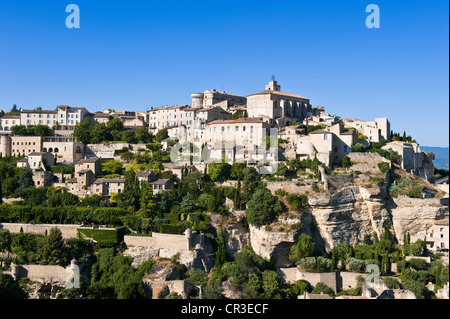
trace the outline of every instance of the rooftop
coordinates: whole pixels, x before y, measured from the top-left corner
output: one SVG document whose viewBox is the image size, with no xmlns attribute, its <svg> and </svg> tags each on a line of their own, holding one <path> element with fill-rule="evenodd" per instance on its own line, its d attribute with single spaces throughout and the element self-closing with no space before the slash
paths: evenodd
<svg viewBox="0 0 450 319">
<path fill-rule="evenodd" d="M 434 223 L 435 225 L 444 226 L 449 226 L 449 219 L 447 218 L 445 219 L 436 220 Z"/>
<path fill-rule="evenodd" d="M 95 180 L 94 184 L 109 183 L 124 183 L 125 181 L 125 179 L 123 178 L 102 178 Z"/>
<path fill-rule="evenodd" d="M 91 158 L 86 158 L 79 161 L 74 164 L 94 163 L 96 162 L 101 158 L 95 157 L 89 157 Z"/>
<path fill-rule="evenodd" d="M 308 98 L 295 94 L 278 91 L 270 90 L 265 90 L 258 93 L 252 94 L 248 96 L 260 95 L 273 94 L 288 97 L 297 98 L 302 99 L 309 100 Z"/>
<path fill-rule="evenodd" d="M 226 124 L 233 124 L 252 123 L 267 123 L 263 121 L 262 118 L 238 118 L 240 119 L 232 120 L 216 120 L 209 123 L 207 125 Z"/>
<path fill-rule="evenodd" d="M 153 182 L 152 182 L 148 184 L 155 185 L 164 185 L 168 183 L 169 182 L 171 181 L 168 179 L 160 179 L 158 180 L 157 180 Z"/>
</svg>

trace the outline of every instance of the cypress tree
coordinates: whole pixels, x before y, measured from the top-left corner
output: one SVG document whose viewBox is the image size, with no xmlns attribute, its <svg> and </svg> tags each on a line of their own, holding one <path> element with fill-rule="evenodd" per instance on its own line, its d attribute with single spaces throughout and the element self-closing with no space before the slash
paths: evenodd
<svg viewBox="0 0 450 319">
<path fill-rule="evenodd" d="M 334 247 L 332 251 L 331 266 L 331 272 L 334 272 L 335 270 L 336 258 L 335 254 L 335 250 Z"/>
<path fill-rule="evenodd" d="M 318 258 L 316 258 L 316 269 L 317 273 L 320 273 L 321 272 L 320 265 L 320 259 Z"/>
</svg>

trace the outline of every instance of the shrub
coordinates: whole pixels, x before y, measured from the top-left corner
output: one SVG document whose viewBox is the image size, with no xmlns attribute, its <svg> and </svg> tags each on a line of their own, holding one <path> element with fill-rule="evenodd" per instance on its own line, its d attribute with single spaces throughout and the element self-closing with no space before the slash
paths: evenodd
<svg viewBox="0 0 450 319">
<path fill-rule="evenodd" d="M 311 272 L 315 272 L 317 268 L 317 262 L 315 257 L 305 257 L 307 258 L 300 259 L 298 263 L 297 264 L 303 272 L 304 271 Z"/>
<path fill-rule="evenodd" d="M 401 284 L 398 280 L 398 279 L 391 277 L 386 277 L 382 279 L 389 289 L 400 289 L 402 288 Z"/>
<path fill-rule="evenodd" d="M 325 284 L 321 282 L 318 282 L 311 292 L 313 294 L 318 294 L 322 293 L 327 294 L 333 297 L 334 295 L 335 297 L 335 293 L 332 288 L 329 287 Z"/>
<path fill-rule="evenodd" d="M 346 259 L 346 261 L 345 262 L 349 270 L 353 272 L 364 272 L 366 267 L 366 265 L 365 261 L 356 259 L 351 257 L 351 258 Z"/>
<path fill-rule="evenodd" d="M 352 164 L 349 156 L 347 154 L 342 160 L 342 166 L 343 168 L 347 168 L 351 166 Z"/>
<path fill-rule="evenodd" d="M 426 270 L 427 268 L 427 263 L 425 260 L 417 258 L 411 258 L 413 259 L 409 259 L 407 264 L 411 267 L 416 270 Z"/>
<path fill-rule="evenodd" d="M 390 166 L 389 163 L 385 162 L 380 162 L 382 163 L 378 163 L 378 167 L 382 173 L 386 173 L 390 170 Z"/>
</svg>

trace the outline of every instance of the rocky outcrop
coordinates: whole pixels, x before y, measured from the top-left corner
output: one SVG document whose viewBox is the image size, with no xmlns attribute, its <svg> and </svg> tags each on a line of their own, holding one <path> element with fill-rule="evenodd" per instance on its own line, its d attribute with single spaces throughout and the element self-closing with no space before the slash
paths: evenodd
<svg viewBox="0 0 450 319">
<path fill-rule="evenodd" d="M 404 234 L 409 232 L 411 235 L 411 240 L 414 241 L 418 239 L 422 239 L 428 235 L 432 231 L 435 219 L 447 217 L 449 216 L 449 211 L 448 202 L 446 205 L 443 199 L 437 199 L 433 198 L 429 199 L 423 199 L 411 198 L 404 196 L 398 197 L 400 198 L 391 199 L 388 203 L 389 210 L 391 211 L 394 231 L 396 236 L 400 243 L 403 243 Z"/>
<path fill-rule="evenodd" d="M 259 228 L 250 225 L 250 239 L 251 245 L 256 254 L 268 259 L 276 259 L 276 266 L 287 266 L 291 264 L 288 257 L 290 248 L 295 241 L 296 232 L 284 232 L 266 231 L 263 227 Z"/>
<path fill-rule="evenodd" d="M 233 258 L 235 254 L 239 252 L 246 246 L 250 244 L 250 235 L 246 227 L 240 222 L 229 224 L 223 227 L 224 233 L 225 247 L 227 255 L 232 258 Z"/>
<path fill-rule="evenodd" d="M 324 242 L 324 248 L 328 251 L 343 242 L 346 242 L 352 245 L 356 244 L 358 239 L 362 241 L 365 234 L 370 235 L 375 231 L 380 236 L 383 232 L 384 226 L 389 225 L 391 221 L 389 212 L 386 208 L 384 199 L 380 191 L 365 189 L 359 186 L 349 186 L 334 194 L 321 193 L 309 199 L 310 212 L 313 216 L 319 232 Z"/>
</svg>

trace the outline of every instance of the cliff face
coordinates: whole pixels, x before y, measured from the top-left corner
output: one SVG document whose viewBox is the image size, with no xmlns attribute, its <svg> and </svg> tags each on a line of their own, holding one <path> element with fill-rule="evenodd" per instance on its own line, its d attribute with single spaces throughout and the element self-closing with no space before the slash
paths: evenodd
<svg viewBox="0 0 450 319">
<path fill-rule="evenodd" d="M 267 231 L 262 227 L 258 228 L 250 225 L 250 239 L 251 245 L 256 254 L 268 259 L 275 258 L 277 266 L 287 266 L 291 264 L 288 258 L 289 254 L 290 248 L 295 241 L 295 238 L 297 233 L 293 232 L 283 232 Z"/>
<path fill-rule="evenodd" d="M 391 232 L 401 245 L 404 233 L 410 232 L 412 240 L 422 239 L 432 231 L 435 219 L 449 216 L 448 199 L 414 199 L 406 197 L 401 197 L 394 199 L 388 197 L 385 189 L 372 188 L 368 189 L 355 185 L 343 187 L 340 191 L 333 193 L 321 193 L 309 198 L 309 211 L 305 212 L 301 220 L 303 227 L 302 231 L 313 238 L 316 243 L 315 247 L 319 252 L 324 249 L 329 252 L 334 247 L 344 242 L 354 245 L 358 242 L 362 242 L 365 234 L 372 235 L 375 231 L 380 238 L 384 231 L 384 227 L 388 226 Z M 299 233 L 266 231 L 264 227 L 258 228 L 250 226 L 250 242 L 255 252 L 264 258 L 275 258 L 279 266 L 289 264 L 288 256 L 290 247 L 294 242 Z"/>
<path fill-rule="evenodd" d="M 433 229 L 435 218 L 449 217 L 449 212 L 448 199 L 437 199 L 433 198 L 429 199 L 423 199 L 409 198 L 404 196 L 389 201 L 388 206 L 391 212 L 394 230 L 399 243 L 403 243 L 403 238 L 404 234 L 409 232 L 411 235 L 411 240 L 414 241 L 428 236 Z"/>
<path fill-rule="evenodd" d="M 328 251 L 342 242 L 346 242 L 352 245 L 356 244 L 358 239 L 362 241 L 365 235 L 371 235 L 375 231 L 380 236 L 383 232 L 384 225 L 391 225 L 391 220 L 389 212 L 386 207 L 385 199 L 379 191 L 365 189 L 358 186 L 349 186 L 334 194 L 330 194 L 322 193 L 309 199 L 310 212 L 314 219 L 321 237 L 323 238 L 324 248 Z"/>
</svg>

